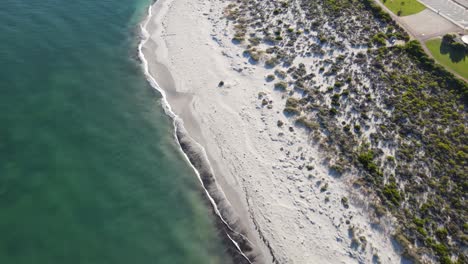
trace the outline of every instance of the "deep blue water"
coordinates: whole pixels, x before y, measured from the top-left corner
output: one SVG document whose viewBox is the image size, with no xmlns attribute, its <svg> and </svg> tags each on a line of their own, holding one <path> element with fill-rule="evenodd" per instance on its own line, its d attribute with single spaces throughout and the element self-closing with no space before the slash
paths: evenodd
<svg viewBox="0 0 468 264">
<path fill-rule="evenodd" d="M 2 0 L 0 6 L 0 173 L 0 263 L 48 264 L 61 263 L 113 264 L 124 263 L 140 264 L 147 263 L 227 263 L 225 258 L 210 210 L 204 200 L 194 173 L 185 161 L 173 139 L 171 120 L 163 114 L 157 92 L 148 85 L 137 60 L 138 24 L 145 15 L 149 0 Z"/>
</svg>

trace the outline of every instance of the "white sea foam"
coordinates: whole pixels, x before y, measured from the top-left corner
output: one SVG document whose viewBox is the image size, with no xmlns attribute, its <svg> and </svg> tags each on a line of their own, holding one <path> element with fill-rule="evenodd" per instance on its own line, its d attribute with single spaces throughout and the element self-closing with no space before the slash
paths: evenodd
<svg viewBox="0 0 468 264">
<path fill-rule="evenodd" d="M 235 230 L 229 225 L 227 221 L 222 215 L 215 200 L 207 189 L 203 181 L 199 172 L 191 162 L 189 156 L 184 151 L 181 146 L 177 136 L 178 131 L 184 130 L 183 121 L 172 109 L 167 99 L 166 93 L 158 84 L 154 76 L 152 76 L 149 70 L 148 62 L 144 55 L 143 50 L 144 46 L 150 38 L 150 34 L 147 30 L 148 23 L 150 22 L 153 15 L 152 12 L 152 5 L 149 6 L 147 15 L 143 22 L 140 25 L 142 38 L 138 46 L 138 54 L 141 61 L 145 76 L 152 87 L 156 89 L 161 95 L 162 106 L 165 112 L 173 121 L 174 132 L 173 136 L 179 146 L 179 149 L 196 174 L 200 183 L 216 214 L 229 231 L 241 237 L 253 247 L 253 244 L 247 237 Z M 190 139 L 191 143 L 195 145 L 201 152 L 199 153 L 208 165 L 213 176 L 213 171 L 211 167 L 204 147 L 197 142 L 185 132 L 184 135 Z M 250 263 L 253 263 L 243 251 L 237 241 L 230 236 L 228 232 L 225 233 L 229 239 L 242 256 Z M 228 204 L 229 204 L 221 188 L 215 183 L 220 196 Z"/>
</svg>

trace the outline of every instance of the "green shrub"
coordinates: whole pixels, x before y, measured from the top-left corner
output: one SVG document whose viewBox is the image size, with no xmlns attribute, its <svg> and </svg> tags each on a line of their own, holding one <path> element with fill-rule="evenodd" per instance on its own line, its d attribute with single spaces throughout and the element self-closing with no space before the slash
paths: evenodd
<svg viewBox="0 0 468 264">
<path fill-rule="evenodd" d="M 316 122 L 309 120 L 304 116 L 302 117 L 301 117 L 296 120 L 296 124 L 301 125 L 310 130 L 315 130 L 319 128 L 319 124 L 316 123 Z"/>
<path fill-rule="evenodd" d="M 451 34 L 445 34 L 442 39 L 443 42 L 450 44 L 454 42 L 455 42 L 456 36 L 457 35 Z"/>
<path fill-rule="evenodd" d="M 259 43 L 260 45 L 260 39 L 256 37 L 251 37 L 253 38 L 249 38 L 249 41 L 252 45 L 257 46 Z"/>
<path fill-rule="evenodd" d="M 398 206 L 400 203 L 402 198 L 401 197 L 400 193 L 396 184 L 396 182 L 392 181 L 390 183 L 385 185 L 383 189 L 383 193 L 386 198 L 395 205 Z"/>
<path fill-rule="evenodd" d="M 335 87 L 339 88 L 343 86 L 343 83 L 337 81 L 336 83 L 335 81 L 334 87 Z"/>
<path fill-rule="evenodd" d="M 275 70 L 274 74 L 280 78 L 282 79 L 286 78 L 287 74 L 285 71 L 279 70 Z"/>
<path fill-rule="evenodd" d="M 380 175 L 381 173 L 379 170 L 378 166 L 373 162 L 374 156 L 374 154 L 372 150 L 368 150 L 370 151 L 363 152 L 358 156 L 358 160 L 363 166 L 366 170 L 372 174 L 375 174 Z"/>
<path fill-rule="evenodd" d="M 359 124 L 355 124 L 354 127 L 355 132 L 359 133 L 361 130 L 361 126 Z"/>
<path fill-rule="evenodd" d="M 250 57 L 253 61 L 258 62 L 260 59 L 260 54 L 256 52 L 251 52 L 250 55 Z"/>
<path fill-rule="evenodd" d="M 448 233 L 447 229 L 443 228 L 438 228 L 435 232 L 436 237 L 442 241 L 446 241 L 448 234 Z"/>
<path fill-rule="evenodd" d="M 377 18 L 384 22 L 388 23 L 392 21 L 392 19 L 390 15 L 386 12 L 372 0 L 364 0 L 362 1 L 364 5 L 364 6 L 372 12 L 376 18 Z"/>
<path fill-rule="evenodd" d="M 342 197 L 341 200 L 341 202 L 344 207 L 344 208 L 348 209 L 349 208 L 349 204 L 348 199 L 347 197 Z"/>
<path fill-rule="evenodd" d="M 273 67 L 277 65 L 279 61 L 278 60 L 276 57 L 272 57 L 268 59 L 265 63 L 266 66 L 269 67 Z"/>
<path fill-rule="evenodd" d="M 371 41 L 374 45 L 379 46 L 385 46 L 386 44 L 386 35 L 381 32 L 379 32 L 379 33 L 373 36 Z"/>
<path fill-rule="evenodd" d="M 364 152 L 360 154 L 358 158 L 359 162 L 360 162 L 365 166 L 366 166 L 373 161 L 374 157 L 374 154 L 372 150 L 371 150 Z"/>
<path fill-rule="evenodd" d="M 285 91 L 286 90 L 288 85 L 287 84 L 286 82 L 282 81 L 275 83 L 274 88 L 281 91 Z"/>
<path fill-rule="evenodd" d="M 295 108 L 299 106 L 299 100 L 293 97 L 289 97 L 286 101 L 286 107 L 291 107 Z"/>
<path fill-rule="evenodd" d="M 239 36 L 237 35 L 235 36 L 234 36 L 232 40 L 235 42 L 239 43 L 244 41 L 244 37 L 243 36 Z"/>
<path fill-rule="evenodd" d="M 432 247 L 433 249 L 439 257 L 447 256 L 448 254 L 448 250 L 446 246 L 440 243 L 435 243 Z"/>
<path fill-rule="evenodd" d="M 283 110 L 284 112 L 284 113 L 292 115 L 298 115 L 300 114 L 300 110 L 296 108 L 291 107 L 287 107 Z"/>
</svg>

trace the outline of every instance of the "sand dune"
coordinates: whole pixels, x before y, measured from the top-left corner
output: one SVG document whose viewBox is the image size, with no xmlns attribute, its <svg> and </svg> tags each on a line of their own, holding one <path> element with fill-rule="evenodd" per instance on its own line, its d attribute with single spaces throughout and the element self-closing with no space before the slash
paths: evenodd
<svg viewBox="0 0 468 264">
<path fill-rule="evenodd" d="M 243 49 L 231 42 L 233 33 L 223 16 L 223 11 L 229 2 L 213 0 L 160 0 L 152 7 L 154 13 L 147 27 L 152 39 L 146 43 L 144 49 L 151 73 L 166 92 L 174 112 L 181 117 L 189 134 L 205 148 L 217 180 L 237 215 L 241 220 L 248 237 L 255 244 L 259 251 L 256 261 L 260 263 L 364 263 L 371 263 L 378 260 L 382 263 L 400 263 L 401 259 L 393 247 L 389 237 L 390 225 L 382 224 L 375 228 L 366 212 L 366 205 L 358 195 L 352 192 L 350 177 L 335 177 L 324 162 L 326 158 L 310 141 L 309 136 L 305 131 L 294 126 L 289 118 L 283 114 L 285 102 L 283 94 L 272 89 L 265 78 L 269 71 L 262 66 L 249 63 L 243 55 Z M 343 197 L 350 197 L 349 209 L 343 206 Z"/>
</svg>

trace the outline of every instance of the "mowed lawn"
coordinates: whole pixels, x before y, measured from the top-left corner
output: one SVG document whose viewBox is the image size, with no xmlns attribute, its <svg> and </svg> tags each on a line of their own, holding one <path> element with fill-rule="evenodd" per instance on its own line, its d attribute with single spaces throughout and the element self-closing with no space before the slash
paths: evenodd
<svg viewBox="0 0 468 264">
<path fill-rule="evenodd" d="M 468 56 L 459 52 L 452 50 L 445 51 L 441 50 L 442 38 L 437 38 L 426 41 L 426 45 L 432 54 L 435 59 L 440 63 L 446 67 L 456 72 L 460 75 L 466 79 L 468 79 Z"/>
<path fill-rule="evenodd" d="M 416 0 L 381 0 L 384 4 L 387 7 L 394 13 L 400 16 L 406 16 L 418 13 L 422 11 L 426 8 L 423 4 Z"/>
</svg>

